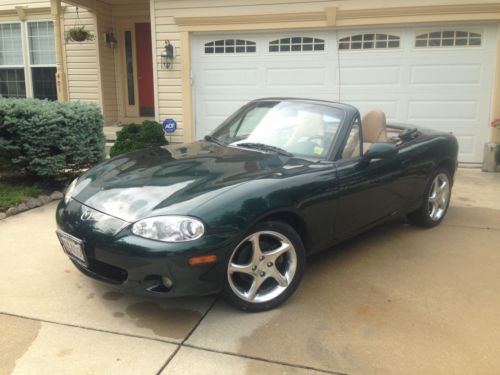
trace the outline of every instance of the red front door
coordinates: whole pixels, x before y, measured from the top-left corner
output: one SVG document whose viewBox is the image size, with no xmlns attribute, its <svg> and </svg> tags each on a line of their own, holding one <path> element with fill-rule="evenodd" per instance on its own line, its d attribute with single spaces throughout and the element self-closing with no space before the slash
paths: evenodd
<svg viewBox="0 0 500 375">
<path fill-rule="evenodd" d="M 139 105 L 139 115 L 142 117 L 147 117 L 154 116 L 154 95 L 153 72 L 152 50 L 151 33 L 151 27 L 150 23 L 135 23 L 136 48 L 138 83 Z"/>
</svg>

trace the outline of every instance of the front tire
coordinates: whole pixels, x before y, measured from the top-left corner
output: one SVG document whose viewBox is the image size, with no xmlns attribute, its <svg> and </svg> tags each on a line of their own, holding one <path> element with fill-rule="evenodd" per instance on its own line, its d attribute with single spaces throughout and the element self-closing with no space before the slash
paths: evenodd
<svg viewBox="0 0 500 375">
<path fill-rule="evenodd" d="M 225 288 L 225 296 L 234 306 L 246 311 L 258 312 L 271 309 L 279 305 L 291 296 L 298 286 L 304 273 L 305 267 L 305 250 L 300 238 L 294 229 L 288 224 L 277 221 L 269 221 L 256 224 L 235 248 L 229 257 L 226 269 Z"/>
<path fill-rule="evenodd" d="M 425 227 L 433 227 L 438 225 L 442 221 L 446 214 L 449 206 L 452 188 L 452 180 L 450 172 L 446 169 L 442 168 L 438 168 L 433 174 L 424 192 L 423 201 L 422 206 L 414 212 L 408 215 L 408 219 L 414 224 Z"/>
</svg>

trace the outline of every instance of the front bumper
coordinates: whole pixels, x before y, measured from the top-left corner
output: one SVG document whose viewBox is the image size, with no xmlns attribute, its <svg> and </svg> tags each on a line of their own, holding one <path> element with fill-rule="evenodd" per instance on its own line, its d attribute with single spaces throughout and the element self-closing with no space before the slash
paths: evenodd
<svg viewBox="0 0 500 375">
<path fill-rule="evenodd" d="M 57 226 L 63 231 L 82 240 L 88 263 L 86 267 L 75 261 L 72 261 L 80 271 L 88 276 L 110 285 L 143 295 L 168 297 L 194 295 L 200 296 L 221 292 L 223 285 L 227 258 L 234 242 L 234 236 L 228 233 L 208 233 L 200 239 L 194 241 L 181 243 L 167 243 L 146 239 L 133 235 L 130 230 L 131 223 L 104 214 L 90 208 L 73 199 L 67 205 L 64 200 L 59 203 L 56 213 Z M 188 263 L 188 258 L 213 254 L 218 257 L 215 263 L 197 265 L 193 266 Z M 161 283 L 161 277 L 167 277 L 174 283 L 170 288 Z M 84 219 L 81 216 L 85 212 Z"/>
</svg>

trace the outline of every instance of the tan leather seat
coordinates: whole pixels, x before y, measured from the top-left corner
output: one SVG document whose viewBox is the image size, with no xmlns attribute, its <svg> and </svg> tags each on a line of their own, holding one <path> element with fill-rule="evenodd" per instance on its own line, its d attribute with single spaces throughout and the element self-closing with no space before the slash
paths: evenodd
<svg viewBox="0 0 500 375">
<path fill-rule="evenodd" d="M 303 141 L 310 137 L 315 136 L 324 136 L 324 122 L 322 114 L 318 113 L 307 113 L 302 119 L 294 131 L 292 135 L 286 144 L 288 145 L 292 145 L 298 142 Z"/>
<path fill-rule="evenodd" d="M 363 116 L 362 121 L 363 151 L 366 152 L 373 143 L 378 142 L 388 142 L 386 127 L 386 117 L 384 112 L 380 109 L 375 109 L 368 112 Z"/>
</svg>

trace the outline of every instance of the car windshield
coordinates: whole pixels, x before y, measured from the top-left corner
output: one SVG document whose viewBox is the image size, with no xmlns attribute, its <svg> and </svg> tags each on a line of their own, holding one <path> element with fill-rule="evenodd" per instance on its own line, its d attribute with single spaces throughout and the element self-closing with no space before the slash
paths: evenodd
<svg viewBox="0 0 500 375">
<path fill-rule="evenodd" d="M 266 151 L 272 151 L 285 154 L 317 159 L 326 157 L 345 115 L 344 110 L 325 105 L 294 101 L 263 101 L 253 103 L 248 106 L 244 107 L 215 130 L 207 139 L 212 139 L 231 146 L 259 149 Z"/>
</svg>

